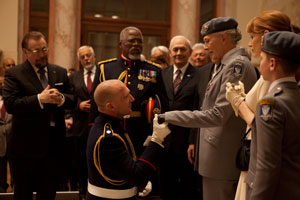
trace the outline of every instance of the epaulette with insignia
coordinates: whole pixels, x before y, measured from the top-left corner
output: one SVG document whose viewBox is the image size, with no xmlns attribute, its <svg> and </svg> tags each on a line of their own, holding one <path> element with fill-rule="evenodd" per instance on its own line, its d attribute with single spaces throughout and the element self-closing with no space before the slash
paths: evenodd
<svg viewBox="0 0 300 200">
<path fill-rule="evenodd" d="M 111 136 L 113 135 L 113 132 L 111 124 L 107 123 L 106 123 L 104 127 L 104 137 Z"/>
<path fill-rule="evenodd" d="M 260 113 L 259 113 L 262 120 L 267 121 L 271 119 L 272 119 L 273 115 L 273 107 L 275 103 L 274 100 L 270 99 L 264 99 L 259 101 L 260 109 Z"/>
<path fill-rule="evenodd" d="M 102 64 L 114 61 L 118 60 L 116 59 L 118 58 L 114 58 L 110 59 L 101 61 L 98 62 L 98 66 L 100 66 Z"/>
<path fill-rule="evenodd" d="M 154 62 L 147 60 L 144 61 L 155 66 L 159 68 L 161 68 L 161 65 L 158 64 Z"/>
<path fill-rule="evenodd" d="M 282 93 L 283 91 L 284 90 L 280 87 L 277 87 L 274 95 L 276 96 Z"/>
</svg>

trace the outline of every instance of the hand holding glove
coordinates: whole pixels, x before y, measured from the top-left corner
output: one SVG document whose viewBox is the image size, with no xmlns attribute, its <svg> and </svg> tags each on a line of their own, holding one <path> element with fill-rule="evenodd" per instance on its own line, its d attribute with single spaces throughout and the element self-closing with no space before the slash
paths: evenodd
<svg viewBox="0 0 300 200">
<path fill-rule="evenodd" d="M 149 194 L 152 190 L 152 184 L 149 180 L 146 186 L 143 191 L 139 192 L 138 195 L 140 197 L 144 197 L 148 195 L 149 195 Z"/>
<path fill-rule="evenodd" d="M 170 134 L 171 131 L 170 130 L 168 127 L 168 123 L 165 122 L 161 124 L 158 123 L 158 117 L 156 113 L 153 122 L 153 132 L 151 140 L 152 141 L 158 144 L 163 147 L 162 142 L 163 142 L 165 137 Z"/>
<path fill-rule="evenodd" d="M 228 82 L 226 84 L 226 98 L 231 104 L 236 116 L 238 116 L 238 109 L 240 104 L 244 101 L 246 96 L 244 88 L 244 85 L 240 80 L 238 85 Z"/>
</svg>

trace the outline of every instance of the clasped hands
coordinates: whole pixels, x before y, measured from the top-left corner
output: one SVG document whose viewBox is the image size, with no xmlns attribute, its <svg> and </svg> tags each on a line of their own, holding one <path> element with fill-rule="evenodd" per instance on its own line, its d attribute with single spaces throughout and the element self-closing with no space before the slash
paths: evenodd
<svg viewBox="0 0 300 200">
<path fill-rule="evenodd" d="M 44 104 L 44 103 L 55 104 L 60 105 L 63 101 L 63 95 L 55 88 L 50 88 L 50 85 L 48 85 L 39 95 L 40 102 Z"/>
<path fill-rule="evenodd" d="M 236 85 L 233 83 L 227 82 L 226 85 L 226 98 L 231 104 L 236 116 L 238 116 L 239 107 L 242 102 L 244 101 L 246 96 L 244 88 L 244 85 L 240 80 L 238 85 Z"/>
</svg>

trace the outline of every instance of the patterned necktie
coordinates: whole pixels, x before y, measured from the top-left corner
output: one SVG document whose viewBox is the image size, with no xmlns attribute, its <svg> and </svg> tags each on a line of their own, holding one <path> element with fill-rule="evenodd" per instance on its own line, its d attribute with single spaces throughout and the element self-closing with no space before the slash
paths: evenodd
<svg viewBox="0 0 300 200">
<path fill-rule="evenodd" d="M 44 89 L 45 88 L 46 88 L 48 84 L 48 81 L 45 75 L 45 71 L 46 72 L 43 68 L 41 69 L 39 69 L 38 72 L 40 75 L 40 81 Z"/>
<path fill-rule="evenodd" d="M 1 117 L 4 121 L 5 120 L 6 114 L 6 110 L 4 105 L 4 101 L 1 108 Z"/>
<path fill-rule="evenodd" d="M 181 72 L 182 74 L 181 70 L 177 69 L 176 74 L 177 74 L 176 77 L 173 82 L 174 92 L 175 95 L 178 90 L 179 86 L 181 82 Z"/>
<path fill-rule="evenodd" d="M 91 71 L 88 71 L 87 82 L 87 89 L 90 94 L 92 87 Z"/>
</svg>

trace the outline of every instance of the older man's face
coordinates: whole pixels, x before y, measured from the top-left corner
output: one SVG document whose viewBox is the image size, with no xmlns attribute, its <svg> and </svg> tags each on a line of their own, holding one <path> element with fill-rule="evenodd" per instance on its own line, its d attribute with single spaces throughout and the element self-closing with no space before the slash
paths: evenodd
<svg viewBox="0 0 300 200">
<path fill-rule="evenodd" d="M 123 41 L 120 42 L 120 46 L 122 51 L 122 53 L 125 57 L 130 59 L 132 60 L 136 60 L 140 59 L 140 55 L 142 54 L 143 46 L 143 41 L 141 33 L 138 31 L 133 29 L 131 30 L 130 30 L 125 33 L 125 37 Z"/>
<path fill-rule="evenodd" d="M 91 50 L 90 48 L 84 48 L 79 51 L 79 59 L 81 66 L 87 70 L 91 70 L 95 64 L 95 56 Z"/>
<path fill-rule="evenodd" d="M 10 58 L 7 58 L 3 60 L 3 70 L 5 71 L 10 68 L 14 66 L 15 66 L 15 64 L 14 60 Z"/>
<path fill-rule="evenodd" d="M 27 48 L 25 49 L 23 49 L 23 51 L 29 62 L 34 66 L 41 68 L 45 67 L 48 63 L 48 49 L 47 44 L 44 38 L 42 38 L 38 40 L 30 39 L 28 41 Z"/>
<path fill-rule="evenodd" d="M 221 61 L 225 53 L 224 50 L 224 38 L 222 33 L 213 33 L 203 37 L 204 40 L 205 50 L 207 50 L 211 59 L 212 62 L 216 64 L 219 64 Z"/>
<path fill-rule="evenodd" d="M 191 49 L 186 40 L 182 38 L 178 38 L 174 40 L 170 47 L 170 57 L 177 68 L 181 68 L 186 65 L 191 54 Z"/>
<path fill-rule="evenodd" d="M 209 62 L 209 58 L 207 53 L 205 49 L 203 48 L 196 48 L 198 49 L 194 49 L 191 56 L 192 65 L 196 67 L 201 67 L 205 65 Z"/>
</svg>

